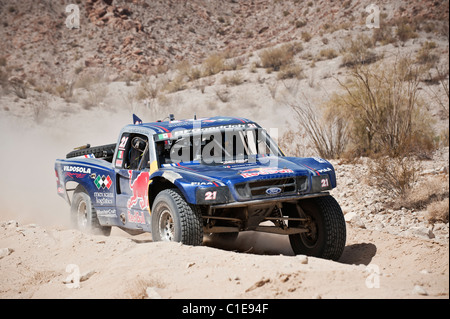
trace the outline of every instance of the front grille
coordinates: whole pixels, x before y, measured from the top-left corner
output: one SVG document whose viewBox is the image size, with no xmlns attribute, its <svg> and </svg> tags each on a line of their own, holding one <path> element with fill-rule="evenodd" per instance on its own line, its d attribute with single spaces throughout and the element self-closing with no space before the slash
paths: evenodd
<svg viewBox="0 0 450 319">
<path fill-rule="evenodd" d="M 293 177 L 286 178 L 266 179 L 249 182 L 240 183 L 235 185 L 235 189 L 239 196 L 243 199 L 257 199 L 269 197 L 291 195 L 296 193 L 303 192 L 307 189 L 307 180 L 306 176 L 303 176 L 295 178 Z M 272 189 L 274 191 L 272 193 L 267 191 L 268 189 Z"/>
</svg>

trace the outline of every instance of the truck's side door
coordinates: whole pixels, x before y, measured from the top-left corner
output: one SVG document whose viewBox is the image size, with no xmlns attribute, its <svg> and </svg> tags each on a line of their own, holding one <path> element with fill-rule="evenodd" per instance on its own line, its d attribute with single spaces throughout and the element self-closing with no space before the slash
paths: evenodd
<svg viewBox="0 0 450 319">
<path fill-rule="evenodd" d="M 145 231 L 151 231 L 150 224 L 150 219 L 148 196 L 148 192 L 151 157 L 149 150 L 151 141 L 148 136 L 141 134 L 125 132 L 121 137 L 116 155 L 113 161 L 116 171 L 116 190 L 117 188 L 116 202 L 117 212 L 122 223 L 125 228 L 137 229 L 141 229 Z"/>
</svg>

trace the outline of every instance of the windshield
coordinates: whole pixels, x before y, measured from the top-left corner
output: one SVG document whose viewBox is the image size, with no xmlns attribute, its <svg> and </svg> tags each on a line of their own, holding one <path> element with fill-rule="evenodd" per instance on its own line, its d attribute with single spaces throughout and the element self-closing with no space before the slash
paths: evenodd
<svg viewBox="0 0 450 319">
<path fill-rule="evenodd" d="M 272 140 L 264 129 L 253 127 L 255 128 L 223 129 L 212 129 L 202 130 L 195 132 L 177 132 L 157 135 L 157 150 L 159 157 L 160 165 L 194 161 L 198 161 L 204 164 L 227 164 L 232 163 L 255 162 L 258 157 L 271 156 L 282 156 L 276 143 Z"/>
</svg>

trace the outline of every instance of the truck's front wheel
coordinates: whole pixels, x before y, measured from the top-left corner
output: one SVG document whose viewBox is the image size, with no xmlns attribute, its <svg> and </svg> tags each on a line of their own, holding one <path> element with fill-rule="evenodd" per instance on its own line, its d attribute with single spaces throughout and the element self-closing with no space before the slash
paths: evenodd
<svg viewBox="0 0 450 319">
<path fill-rule="evenodd" d="M 300 209 L 291 209 L 290 217 L 295 217 L 306 218 L 307 222 L 302 224 L 309 231 L 299 234 L 289 235 L 291 246 L 295 254 L 303 254 L 326 259 L 338 260 L 343 252 L 346 240 L 346 227 L 344 217 L 341 209 L 338 203 L 331 195 L 305 200 L 299 202 Z M 290 222 L 290 225 L 295 222 Z"/>
<path fill-rule="evenodd" d="M 181 193 L 175 189 L 168 189 L 161 191 L 156 197 L 152 209 L 152 235 L 153 241 L 167 241 L 180 242 L 187 245 L 201 245 L 203 241 L 203 226 L 201 214 L 199 208 L 186 202 Z"/>
<path fill-rule="evenodd" d="M 92 204 L 91 199 L 84 189 L 80 185 L 75 191 L 72 199 L 71 210 L 71 220 L 73 225 L 78 229 L 84 232 L 109 236 L 111 232 L 111 226 L 101 226 L 98 221 L 95 209 Z"/>
</svg>

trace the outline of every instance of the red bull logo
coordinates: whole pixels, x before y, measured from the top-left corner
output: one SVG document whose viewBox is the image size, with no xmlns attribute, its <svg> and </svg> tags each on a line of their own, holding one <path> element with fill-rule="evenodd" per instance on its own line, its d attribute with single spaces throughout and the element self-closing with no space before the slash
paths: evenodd
<svg viewBox="0 0 450 319">
<path fill-rule="evenodd" d="M 293 170 L 284 168 L 280 169 L 276 167 L 271 167 L 267 168 L 259 168 L 249 169 L 242 172 L 240 174 L 242 177 L 247 178 L 254 177 L 262 175 L 278 174 L 283 173 L 294 173 Z"/>
<path fill-rule="evenodd" d="M 129 169 L 129 174 L 130 180 L 129 185 L 132 192 L 132 197 L 128 200 L 127 204 L 127 208 L 130 209 L 139 203 L 139 207 L 143 210 L 149 207 L 148 200 L 148 196 L 149 172 L 141 172 L 132 182 L 133 171 Z"/>
</svg>

